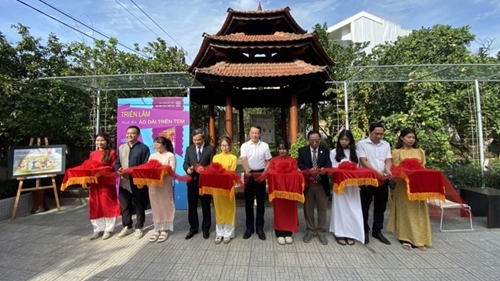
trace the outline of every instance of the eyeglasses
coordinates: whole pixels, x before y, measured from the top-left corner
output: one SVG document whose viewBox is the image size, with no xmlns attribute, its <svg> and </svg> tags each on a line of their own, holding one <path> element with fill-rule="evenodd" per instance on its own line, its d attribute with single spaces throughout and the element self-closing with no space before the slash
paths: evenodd
<svg viewBox="0 0 500 281">
<path fill-rule="evenodd" d="M 309 142 L 319 142 L 322 140 L 320 139 L 309 139 Z"/>
</svg>

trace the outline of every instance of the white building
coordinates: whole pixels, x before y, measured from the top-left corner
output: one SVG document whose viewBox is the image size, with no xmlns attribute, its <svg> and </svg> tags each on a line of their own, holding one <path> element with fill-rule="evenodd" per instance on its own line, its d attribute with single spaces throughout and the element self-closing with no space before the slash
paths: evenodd
<svg viewBox="0 0 500 281">
<path fill-rule="evenodd" d="M 411 30 L 404 29 L 399 25 L 363 11 L 342 21 L 332 26 L 327 29 L 329 39 L 340 43 L 363 42 L 370 42 L 365 51 L 371 54 L 371 49 L 377 45 L 382 44 L 388 41 L 392 42 L 396 41 L 398 36 L 405 36 L 411 33 Z"/>
</svg>

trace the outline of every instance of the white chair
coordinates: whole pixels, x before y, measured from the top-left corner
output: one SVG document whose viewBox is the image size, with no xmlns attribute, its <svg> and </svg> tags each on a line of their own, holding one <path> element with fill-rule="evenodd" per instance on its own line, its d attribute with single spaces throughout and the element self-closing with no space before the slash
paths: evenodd
<svg viewBox="0 0 500 281">
<path fill-rule="evenodd" d="M 440 221 L 440 231 L 443 232 L 447 232 L 468 231 L 474 231 L 472 221 L 471 207 L 470 206 L 466 204 L 462 204 L 448 200 L 444 202 L 438 199 L 428 199 L 428 204 L 431 205 L 438 207 L 441 209 Z M 442 227 L 443 225 L 443 221 L 444 213 L 445 209 L 460 209 L 468 212 L 469 214 L 470 228 L 462 229 L 445 229 L 445 231 Z"/>
</svg>

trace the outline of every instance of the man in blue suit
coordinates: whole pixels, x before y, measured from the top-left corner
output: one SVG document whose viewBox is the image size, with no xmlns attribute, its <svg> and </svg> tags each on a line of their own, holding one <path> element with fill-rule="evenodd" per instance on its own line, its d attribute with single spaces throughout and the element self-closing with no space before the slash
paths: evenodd
<svg viewBox="0 0 500 281">
<path fill-rule="evenodd" d="M 307 232 L 303 239 L 304 243 L 309 243 L 313 237 L 317 236 L 323 245 L 327 245 L 326 230 L 328 201 L 331 193 L 330 191 L 331 185 L 330 186 L 328 175 L 324 173 L 323 168 L 331 168 L 332 164 L 329 155 L 329 150 L 324 146 L 320 145 L 321 139 L 320 132 L 312 130 L 307 135 L 309 145 L 299 149 L 298 166 L 300 170 L 311 170 L 311 176 L 306 179 L 306 188 L 304 192 L 305 197 L 304 208 L 304 215 L 307 226 Z M 318 225 L 315 224 L 314 210 L 315 204 L 317 208 L 318 220 Z"/>
</svg>

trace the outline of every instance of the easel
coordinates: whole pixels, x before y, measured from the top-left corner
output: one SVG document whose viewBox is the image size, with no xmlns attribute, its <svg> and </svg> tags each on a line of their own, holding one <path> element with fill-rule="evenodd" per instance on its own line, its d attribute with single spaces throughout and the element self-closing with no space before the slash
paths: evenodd
<svg viewBox="0 0 500 281">
<path fill-rule="evenodd" d="M 51 175 L 47 175 L 24 177 L 17 178 L 18 182 L 19 181 L 17 193 L 12 213 L 11 220 L 15 218 L 17 211 L 18 206 L 20 197 L 22 191 L 39 191 L 49 189 L 53 189 L 57 208 L 59 212 L 61 209 L 58 196 L 58 192 L 55 179 L 56 175 L 52 173 Z M 35 187 L 27 188 L 22 189 L 24 181 L 30 179 L 36 179 Z M 41 186 L 41 178 L 52 178 L 52 185 L 45 186 Z M 39 206 L 36 206 L 35 201 L 32 209 L 32 213 L 36 212 L 36 211 Z M 45 202 L 45 199 L 43 199 L 44 211 L 49 210 Z M 34 138 L 30 138 L 29 146 L 33 146 Z M 41 146 L 41 139 L 37 137 L 37 146 Z M 44 140 L 45 145 L 48 145 L 48 138 L 45 137 Z"/>
</svg>

